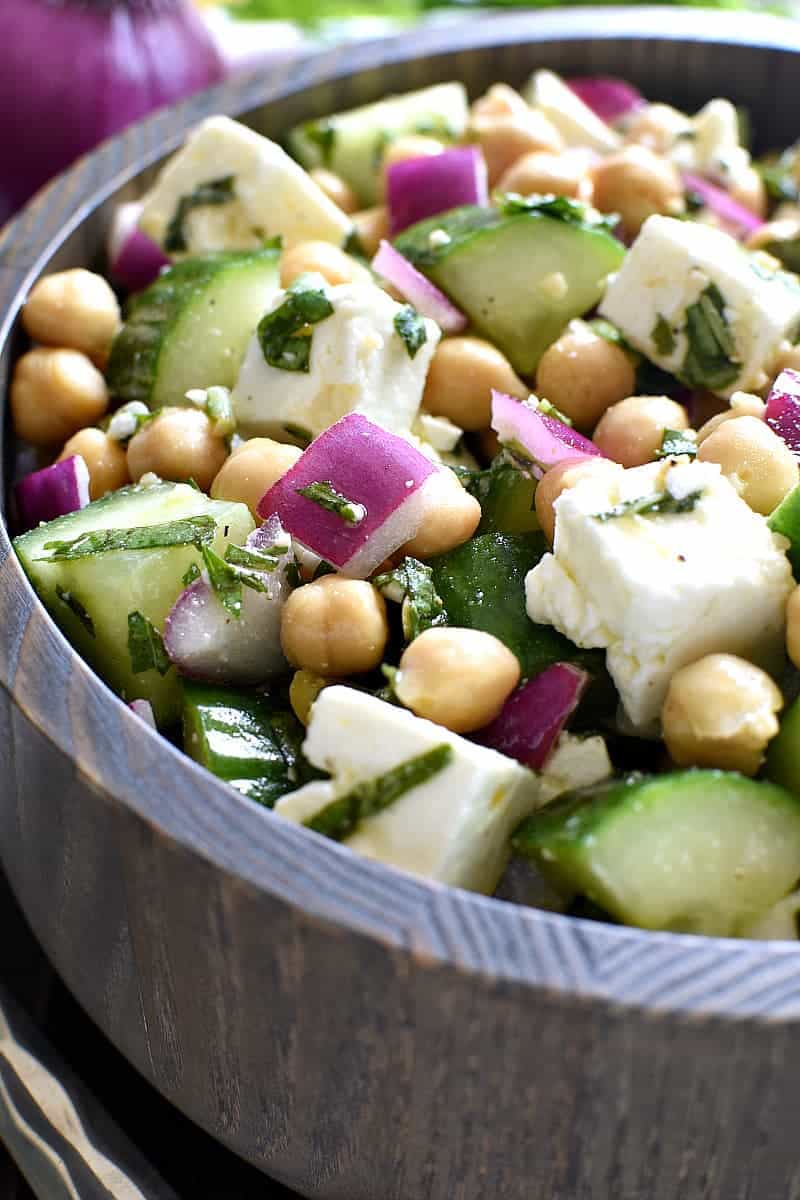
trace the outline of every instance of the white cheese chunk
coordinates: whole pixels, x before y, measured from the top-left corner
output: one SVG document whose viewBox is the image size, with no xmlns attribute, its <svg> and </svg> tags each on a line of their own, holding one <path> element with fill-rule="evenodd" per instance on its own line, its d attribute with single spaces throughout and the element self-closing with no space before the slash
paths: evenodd
<svg viewBox="0 0 800 1200">
<path fill-rule="evenodd" d="M 658 719 L 669 681 L 677 669 L 712 652 L 730 652 L 774 670 L 782 660 L 786 599 L 794 584 L 785 552 L 787 541 L 769 530 L 763 517 L 753 512 L 720 473 L 718 464 L 668 460 L 583 481 L 560 496 L 555 505 L 556 521 L 554 547 L 526 577 L 527 614 L 536 622 L 552 624 L 579 646 L 606 648 L 608 668 L 632 726 L 645 729 Z M 701 492 L 693 509 L 684 512 L 617 516 L 603 521 L 596 517 L 623 502 L 658 493 L 684 497 Z"/>
<path fill-rule="evenodd" d="M 729 100 L 717 98 L 710 101 L 692 118 L 689 128 L 677 137 L 670 156 L 682 169 L 710 178 L 729 188 L 745 180 L 750 166 L 750 154 L 740 144 L 739 118 L 735 107 Z"/>
<path fill-rule="evenodd" d="M 619 135 L 587 106 L 558 75 L 548 70 L 538 70 L 532 76 L 523 93 L 529 104 L 543 113 L 558 130 L 568 146 L 587 147 L 608 154 L 621 147 L 622 141 Z"/>
<path fill-rule="evenodd" d="M 417 437 L 428 444 L 434 451 L 447 453 L 454 451 L 465 431 L 445 417 L 437 416 L 424 412 L 420 412 L 412 431 Z"/>
<path fill-rule="evenodd" d="M 729 396 L 736 390 L 760 390 L 767 382 L 784 340 L 794 341 L 800 326 L 800 283 L 794 275 L 769 268 L 726 233 L 698 223 L 655 215 L 648 219 L 609 286 L 598 311 L 615 324 L 630 343 L 658 365 L 684 379 L 689 386 L 707 386 L 721 396 Z M 733 364 L 724 379 L 715 378 L 706 351 L 696 355 L 697 337 L 691 340 L 687 332 L 687 308 L 710 303 L 710 286 L 721 296 L 722 361 Z M 695 307 L 692 316 L 703 324 L 701 333 L 713 332 L 719 318 L 709 309 L 711 322 Z"/>
<path fill-rule="evenodd" d="M 276 143 L 224 116 L 213 116 L 199 125 L 172 159 L 163 167 L 151 191 L 145 196 L 139 224 L 142 231 L 163 246 L 180 205 L 202 185 L 230 177 L 232 196 L 223 203 L 201 205 L 188 209 L 182 224 L 187 253 L 196 254 L 214 251 L 258 248 L 266 238 L 281 235 L 285 249 L 305 240 L 324 240 L 341 246 L 350 232 L 351 222 L 296 162 Z"/>
<path fill-rule="evenodd" d="M 425 318 L 426 340 L 412 358 L 393 322 L 402 307 L 373 283 L 351 283 L 328 288 L 327 293 L 335 311 L 312 327 L 309 372 L 283 370 L 266 363 L 257 334 L 251 339 L 231 398 L 239 430 L 248 436 L 260 435 L 286 440 L 287 427 L 295 427 L 314 437 L 347 413 L 355 410 L 395 434 L 408 434 L 417 416 L 429 365 L 441 333 L 436 323 Z M 281 305 L 287 293 L 279 292 L 269 311 Z"/>
<path fill-rule="evenodd" d="M 579 737 L 566 732 L 561 734 L 555 748 L 542 769 L 541 776 L 540 804 L 548 803 L 565 792 L 599 783 L 613 774 L 613 769 L 604 738 L 598 735 Z"/>
</svg>

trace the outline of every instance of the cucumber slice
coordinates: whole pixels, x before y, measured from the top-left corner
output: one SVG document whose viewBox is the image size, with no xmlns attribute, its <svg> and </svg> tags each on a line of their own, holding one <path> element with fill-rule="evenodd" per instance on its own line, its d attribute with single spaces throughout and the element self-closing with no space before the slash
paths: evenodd
<svg viewBox="0 0 800 1200">
<path fill-rule="evenodd" d="M 258 251 L 223 253 L 188 259 L 171 267 L 131 302 L 127 318 L 113 344 L 106 373 L 110 393 L 120 401 L 140 401 L 152 408 L 186 404 L 185 394 L 188 389 L 234 385 L 247 345 L 260 319 L 279 288 L 279 247 L 268 247 Z"/>
<path fill-rule="evenodd" d="M 395 241 L 396 248 L 427 276 L 470 318 L 474 328 L 502 350 L 520 375 L 533 373 L 544 350 L 558 337 L 569 320 L 582 315 L 595 306 L 602 297 L 607 276 L 621 266 L 625 249 L 605 228 L 571 220 L 564 220 L 535 211 L 504 214 L 501 210 L 467 206 L 421 222 L 402 233 Z M 430 244 L 433 231 L 443 231 L 449 241 L 438 235 Z"/>
<path fill-rule="evenodd" d="M 653 777 L 629 776 L 571 794 L 528 818 L 513 836 L 514 851 L 533 860 L 561 895 L 582 894 L 623 923 L 647 928 L 725 936 L 743 935 L 747 925 L 790 892 L 800 877 L 800 799 L 782 788 L 735 774 L 711 770 L 694 770 Z"/>
<path fill-rule="evenodd" d="M 486 470 L 461 476 L 464 487 L 480 502 L 482 514 L 476 535 L 495 532 L 514 534 L 533 532 L 540 530 L 534 507 L 534 500 L 536 484 L 532 477 L 509 464 L 497 460 Z"/>
<path fill-rule="evenodd" d="M 800 697 L 786 709 L 781 720 L 779 732 L 769 745 L 765 768 L 766 777 L 776 784 L 786 788 L 800 796 Z"/>
<path fill-rule="evenodd" d="M 800 578 L 800 484 L 791 491 L 787 495 L 770 515 L 767 522 L 769 528 L 787 538 L 790 543 L 787 553 L 795 578 Z"/>
<path fill-rule="evenodd" d="M 377 203 L 379 170 L 384 151 L 390 142 L 400 135 L 412 133 L 428 134 L 446 142 L 457 141 L 465 130 L 468 116 L 466 90 L 461 82 L 449 82 L 399 96 L 395 96 L 352 110 L 305 123 L 292 129 L 287 140 L 290 151 L 306 169 L 325 165 L 348 182 L 365 206 Z"/>
<path fill-rule="evenodd" d="M 44 550 L 45 543 L 57 540 L 68 541 L 90 531 L 105 529 L 135 529 L 203 515 L 212 517 L 217 527 L 212 546 L 221 555 L 229 541 L 242 544 L 255 525 L 245 504 L 211 500 L 190 485 L 165 483 L 147 487 L 135 486 L 111 494 L 81 510 L 53 520 L 15 539 L 14 545 L 29 579 L 58 625 L 80 653 L 115 691 L 127 700 L 138 698 L 150 700 L 159 726 L 179 719 L 181 700 L 180 685 L 173 667 L 162 676 L 156 668 L 134 672 L 129 650 L 128 614 L 138 611 L 160 634 L 167 614 L 183 587 L 183 576 L 193 562 L 202 565 L 198 551 L 191 544 L 148 549 L 106 551 L 72 559 L 51 560 L 53 551 Z"/>
</svg>

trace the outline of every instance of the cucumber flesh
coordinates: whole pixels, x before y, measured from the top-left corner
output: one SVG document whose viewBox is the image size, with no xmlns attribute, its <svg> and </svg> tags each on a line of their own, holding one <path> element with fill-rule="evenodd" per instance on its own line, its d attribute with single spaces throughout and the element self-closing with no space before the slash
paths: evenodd
<svg viewBox="0 0 800 1200">
<path fill-rule="evenodd" d="M 487 470 L 474 473 L 463 480 L 465 487 L 480 502 L 482 514 L 476 534 L 495 533 L 519 534 L 539 531 L 539 523 L 534 509 L 535 481 L 530 475 L 507 463 L 496 461 Z"/>
<path fill-rule="evenodd" d="M 800 697 L 787 708 L 781 719 L 779 732 L 769 745 L 765 768 L 766 778 L 800 796 Z"/>
<path fill-rule="evenodd" d="M 731 773 L 711 770 L 692 770 L 652 777 L 628 776 L 561 798 L 524 821 L 513 838 L 514 851 L 533 860 L 561 895 L 583 895 L 624 923 L 645 928 L 724 936 L 744 936 L 749 925 L 790 892 L 800 877 L 800 799 L 780 787 Z"/>
<path fill-rule="evenodd" d="M 800 484 L 790 492 L 786 496 L 770 515 L 767 521 L 769 528 L 787 538 L 790 543 L 787 553 L 795 578 L 800 578 Z"/>
<path fill-rule="evenodd" d="M 250 338 L 279 287 L 279 248 L 269 247 L 258 251 L 222 253 L 188 259 L 174 265 L 132 300 L 126 320 L 113 343 L 107 370 L 109 392 L 121 402 L 142 401 L 151 408 L 186 404 L 185 393 L 192 388 L 205 388 L 215 385 L 233 387 Z"/>
<path fill-rule="evenodd" d="M 591 310 L 602 297 L 607 277 L 621 265 L 625 248 L 605 229 L 564 221 L 536 212 L 521 212 L 505 215 L 498 210 L 468 206 L 421 222 L 404 231 L 395 241 L 396 248 L 435 283 L 469 317 L 475 331 L 486 337 L 505 353 L 518 373 L 531 375 L 545 349 L 560 335 L 568 321 Z M 450 240 L 444 243 L 438 237 L 431 246 L 430 234 L 441 229 Z"/>
<path fill-rule="evenodd" d="M 149 699 L 159 726 L 179 719 L 181 702 L 180 683 L 173 667 L 162 676 L 154 669 L 133 673 L 128 646 L 128 613 L 139 612 L 161 633 L 170 608 L 184 587 L 183 577 L 192 563 L 202 566 L 199 553 L 192 545 L 99 553 L 70 560 L 47 561 L 46 541 L 72 539 L 90 530 L 130 528 L 160 524 L 193 516 L 210 515 L 217 525 L 212 547 L 222 555 L 229 540 L 242 545 L 254 526 L 248 508 L 240 503 L 211 500 L 190 485 L 165 483 L 147 487 L 137 486 L 116 491 L 81 510 L 51 521 L 15 539 L 14 545 L 26 572 L 47 609 L 73 645 L 107 683 L 125 699 Z"/>
</svg>

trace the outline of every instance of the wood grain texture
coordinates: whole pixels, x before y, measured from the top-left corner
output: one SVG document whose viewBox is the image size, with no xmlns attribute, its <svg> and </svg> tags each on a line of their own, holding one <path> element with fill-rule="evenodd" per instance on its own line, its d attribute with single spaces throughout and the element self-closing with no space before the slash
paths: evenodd
<svg viewBox="0 0 800 1200">
<path fill-rule="evenodd" d="M 366 861 L 238 798 L 149 731 L 78 660 L 40 606 L 0 533 L 0 854 L 20 903 L 56 967 L 87 1011 L 136 1067 L 182 1110 L 233 1150 L 310 1197 L 353 1200 L 800 1200 L 800 1167 L 795 1144 L 796 1080 L 800 1064 L 800 960 L 795 946 L 655 935 L 574 920 L 426 884 Z M 29 284 L 42 270 L 98 261 L 110 206 L 205 114 L 225 110 L 278 137 L 296 120 L 447 78 L 461 77 L 474 93 L 499 78 L 519 84 L 534 67 L 627 76 L 653 96 L 692 107 L 719 93 L 751 107 L 765 144 L 788 144 L 800 131 L 795 102 L 800 30 L 767 17 L 741 18 L 665 9 L 505 15 L 384 44 L 349 47 L 225 85 L 141 124 L 87 158 L 38 198 L 0 237 L 0 346 L 4 373 L 16 350 L 15 317 Z"/>
</svg>

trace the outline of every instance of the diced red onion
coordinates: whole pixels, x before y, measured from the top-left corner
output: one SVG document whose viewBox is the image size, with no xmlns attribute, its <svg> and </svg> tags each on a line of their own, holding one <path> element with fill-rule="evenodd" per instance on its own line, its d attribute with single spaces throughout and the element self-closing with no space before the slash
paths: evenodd
<svg viewBox="0 0 800 1200">
<path fill-rule="evenodd" d="M 436 286 L 432 283 L 403 256 L 386 241 L 382 239 L 377 253 L 371 263 L 373 271 L 395 287 L 420 314 L 435 321 L 445 333 L 453 334 L 462 331 L 467 326 L 467 319 Z"/>
<path fill-rule="evenodd" d="M 631 115 L 646 105 L 646 101 L 639 91 L 626 81 L 612 77 L 576 77 L 566 80 L 570 88 L 596 115 L 609 124 L 614 124 Z"/>
<path fill-rule="evenodd" d="M 514 453 L 531 460 L 531 472 L 537 479 L 551 467 L 562 462 L 582 459 L 588 456 L 602 456 L 596 445 L 580 433 L 553 417 L 540 412 L 509 395 L 493 390 L 491 426 L 498 435 L 500 443 Z"/>
<path fill-rule="evenodd" d="M 349 413 L 313 440 L 294 466 L 264 495 L 257 509 L 264 518 L 275 512 L 283 525 L 300 543 L 350 577 L 367 578 L 376 567 L 415 535 L 426 513 L 425 485 L 439 472 L 437 466 L 402 438 L 388 432 L 358 413 Z M 367 511 L 355 525 L 297 492 L 314 482 L 327 482 L 339 493 Z"/>
<path fill-rule="evenodd" d="M 391 231 L 393 235 L 422 220 L 464 205 L 488 206 L 488 179 L 486 163 L 481 150 L 474 145 L 449 149 L 437 155 L 421 156 L 391 164 L 386 171 L 386 189 Z"/>
<path fill-rule="evenodd" d="M 800 454 L 800 372 L 787 368 L 780 372 L 773 384 L 768 395 L 765 417 L 767 423 L 785 442 L 794 453 Z"/>
<path fill-rule="evenodd" d="M 169 260 L 158 245 L 137 227 L 142 208 L 142 203 L 130 202 L 117 207 L 113 216 L 108 241 L 108 257 L 110 272 L 114 279 L 128 291 L 138 291 L 151 284 L 164 267 L 169 265 Z"/>
<path fill-rule="evenodd" d="M 277 558 L 275 571 L 258 572 L 267 590 L 263 593 L 243 585 L 240 617 L 236 619 L 228 613 L 204 577 L 199 578 L 183 590 L 167 616 L 164 629 L 164 646 L 169 657 L 183 676 L 210 682 L 243 685 L 258 685 L 285 671 L 287 666 L 280 644 L 281 611 L 291 589 L 285 571 L 289 556 L 290 542 L 276 518 L 247 537 L 246 548 L 260 550 L 282 543 L 287 551 Z"/>
<path fill-rule="evenodd" d="M 89 473 L 84 459 L 78 455 L 60 461 L 26 476 L 16 484 L 15 493 L 19 522 L 21 529 L 29 529 L 39 524 L 80 509 L 89 504 Z"/>
<path fill-rule="evenodd" d="M 685 171 L 682 176 L 685 189 L 697 195 L 708 209 L 716 216 L 722 229 L 737 239 L 742 240 L 764 223 L 762 219 L 733 198 L 723 189 L 700 176 Z"/>
<path fill-rule="evenodd" d="M 523 684 L 512 693 L 497 718 L 474 736 L 474 740 L 508 756 L 535 770 L 540 770 L 552 752 L 569 718 L 577 707 L 590 679 L 586 672 L 569 663 L 556 663 Z"/>
<path fill-rule="evenodd" d="M 149 701 L 142 699 L 135 699 L 129 703 L 128 707 L 143 721 L 154 729 L 157 729 L 157 727 L 152 706 Z"/>
</svg>

